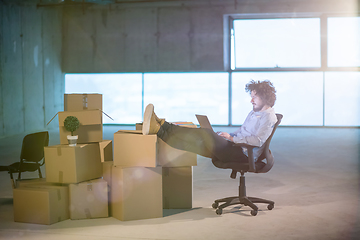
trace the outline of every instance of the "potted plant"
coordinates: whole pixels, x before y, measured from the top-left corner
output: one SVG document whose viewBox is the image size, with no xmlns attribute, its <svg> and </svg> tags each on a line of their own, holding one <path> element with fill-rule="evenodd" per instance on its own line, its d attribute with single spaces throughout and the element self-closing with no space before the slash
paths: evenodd
<svg viewBox="0 0 360 240">
<path fill-rule="evenodd" d="M 65 120 L 64 121 L 64 126 L 66 130 L 71 132 L 71 135 L 68 135 L 67 137 L 69 144 L 69 146 L 76 146 L 77 141 L 78 137 L 77 135 L 75 136 L 73 135 L 74 131 L 75 131 L 79 128 L 80 124 L 80 123 L 77 117 L 73 116 L 67 116 Z"/>
</svg>

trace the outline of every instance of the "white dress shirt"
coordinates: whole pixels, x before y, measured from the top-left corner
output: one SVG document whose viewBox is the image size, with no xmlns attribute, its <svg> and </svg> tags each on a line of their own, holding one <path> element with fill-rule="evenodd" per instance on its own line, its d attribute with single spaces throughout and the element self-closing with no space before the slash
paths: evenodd
<svg viewBox="0 0 360 240">
<path fill-rule="evenodd" d="M 274 126 L 277 121 L 277 117 L 273 108 L 268 108 L 267 110 L 258 112 L 251 111 L 248 115 L 243 124 L 240 128 L 231 134 L 235 143 L 245 143 L 254 146 L 256 146 L 253 151 L 254 153 L 254 158 L 256 159 L 260 156 L 263 151 L 264 145 L 263 145 L 271 134 Z M 243 148 L 244 153 L 247 155 L 247 149 Z"/>
</svg>

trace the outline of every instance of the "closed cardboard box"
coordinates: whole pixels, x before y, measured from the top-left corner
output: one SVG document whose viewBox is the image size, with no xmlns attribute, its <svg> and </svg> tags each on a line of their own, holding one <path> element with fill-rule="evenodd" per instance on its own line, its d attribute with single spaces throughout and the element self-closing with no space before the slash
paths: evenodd
<svg viewBox="0 0 360 240">
<path fill-rule="evenodd" d="M 123 168 L 115 165 L 112 169 L 111 194 L 111 201 L 112 215 L 113 217 L 123 221 L 132 220 L 136 220 L 154 218 L 158 218 L 163 216 L 162 191 L 162 171 L 161 167 L 152 168 L 136 167 Z"/>
<path fill-rule="evenodd" d="M 70 111 L 62 112 L 58 112 L 59 126 L 60 140 L 60 144 L 68 144 L 67 135 L 71 135 L 71 132 L 67 131 L 64 126 L 64 121 L 67 116 L 73 116 L 77 117 L 80 123 L 80 127 L 72 134 L 78 135 L 77 143 L 82 143 L 101 142 L 103 139 L 102 110 L 82 110 L 84 111 L 68 112 Z"/>
<path fill-rule="evenodd" d="M 106 181 L 102 179 L 97 179 L 74 184 L 69 184 L 69 199 L 70 219 L 84 219 L 99 218 L 108 217 L 108 185 Z"/>
<path fill-rule="evenodd" d="M 45 163 L 46 173 L 46 181 L 54 183 L 77 183 L 94 179 L 100 178 L 102 175 L 102 167 L 100 157 L 100 151 L 98 143 L 93 143 L 91 144 L 78 144 L 73 147 L 66 145 L 59 145 L 49 146 L 44 148 L 45 157 L 46 165 Z"/>
<path fill-rule="evenodd" d="M 92 110 L 97 109 L 102 110 L 102 95 L 100 94 L 90 94 L 85 93 L 81 94 L 64 94 L 64 111 L 73 111 Z"/>
<path fill-rule="evenodd" d="M 113 157 L 112 142 L 111 140 L 104 140 L 100 142 L 99 143 L 100 150 L 101 162 L 108 161 L 113 161 Z"/>
<path fill-rule="evenodd" d="M 163 179 L 163 209 L 192 209 L 193 189 L 193 181 L 192 166 L 188 167 L 165 167 L 162 169 Z"/>
<path fill-rule="evenodd" d="M 111 197 L 111 186 L 112 172 L 113 162 L 111 161 L 104 161 L 106 162 L 102 162 L 103 170 L 103 176 L 102 178 L 107 182 L 108 188 L 108 199 L 109 203 L 108 210 L 109 208 L 108 214 L 109 216 L 113 216 L 111 214 L 111 203 L 110 205 Z"/>
<path fill-rule="evenodd" d="M 53 185 L 58 186 L 62 184 L 46 182 L 46 178 L 35 178 L 33 179 L 17 179 L 16 182 L 16 188 L 25 187 L 25 186 L 34 185 Z"/>
<path fill-rule="evenodd" d="M 162 140 L 160 139 L 159 138 L 158 145 L 158 159 L 159 165 L 163 166 L 164 167 L 177 167 L 196 166 L 197 164 L 197 154 L 173 148 Z M 184 127 L 193 128 L 197 128 L 197 126 L 191 122 L 173 122 L 173 124 Z"/>
<path fill-rule="evenodd" d="M 48 186 L 28 185 L 30 186 L 13 189 L 14 222 L 19 222 L 27 223 L 44 224 L 51 224 L 65 220 L 69 218 L 69 205 L 68 186 Z"/>
<path fill-rule="evenodd" d="M 114 134 L 114 166 L 123 166 L 130 167 L 134 166 L 153 167 L 159 166 L 170 167 L 193 166 L 197 166 L 197 156 L 196 154 L 173 148 L 167 144 L 155 135 L 142 135 L 142 130 L 120 130 Z"/>
<path fill-rule="evenodd" d="M 192 166 L 196 166 L 197 164 L 197 154 L 177 149 L 174 148 L 169 145 L 159 138 L 158 139 L 158 157 L 157 155 L 158 163 L 159 165 L 165 167 L 173 167 Z"/>
<path fill-rule="evenodd" d="M 114 134 L 114 166 L 132 167 L 136 166 L 147 167 L 158 167 L 157 158 L 157 145 L 158 139 L 156 135 L 143 135 L 141 130 L 120 130 Z"/>
</svg>

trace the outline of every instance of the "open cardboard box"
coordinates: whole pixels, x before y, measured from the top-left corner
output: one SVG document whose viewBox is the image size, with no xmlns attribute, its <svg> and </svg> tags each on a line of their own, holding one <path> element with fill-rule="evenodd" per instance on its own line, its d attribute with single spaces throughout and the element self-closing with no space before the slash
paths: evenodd
<svg viewBox="0 0 360 240">
<path fill-rule="evenodd" d="M 80 123 L 80 127 L 74 132 L 74 135 L 78 135 L 77 143 L 82 143 L 101 142 L 103 139 L 102 110 L 84 110 L 82 111 L 71 112 L 67 111 L 63 112 L 58 112 L 59 127 L 60 139 L 60 144 L 68 144 L 67 135 L 71 135 L 71 132 L 66 130 L 64 124 L 64 120 L 69 116 L 73 116 L 77 117 Z"/>
</svg>

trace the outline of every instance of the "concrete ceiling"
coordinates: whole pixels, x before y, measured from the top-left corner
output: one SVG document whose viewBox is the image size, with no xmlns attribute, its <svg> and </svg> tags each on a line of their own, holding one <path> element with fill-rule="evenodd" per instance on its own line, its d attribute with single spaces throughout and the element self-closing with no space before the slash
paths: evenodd
<svg viewBox="0 0 360 240">
<path fill-rule="evenodd" d="M 309 0 L 0 0 L 0 2 L 6 3 L 8 4 L 12 3 L 25 4 L 36 4 L 39 6 L 59 6 L 64 5 L 62 6 L 83 5 L 95 5 L 118 4 L 124 4 L 155 3 L 195 3 L 195 2 L 199 3 L 210 4 L 210 5 L 214 4 L 225 3 L 231 4 L 252 3 L 274 3 L 285 2 L 289 3 L 302 2 L 309 2 Z M 312 0 L 312 2 L 319 2 L 325 0 Z"/>
</svg>

